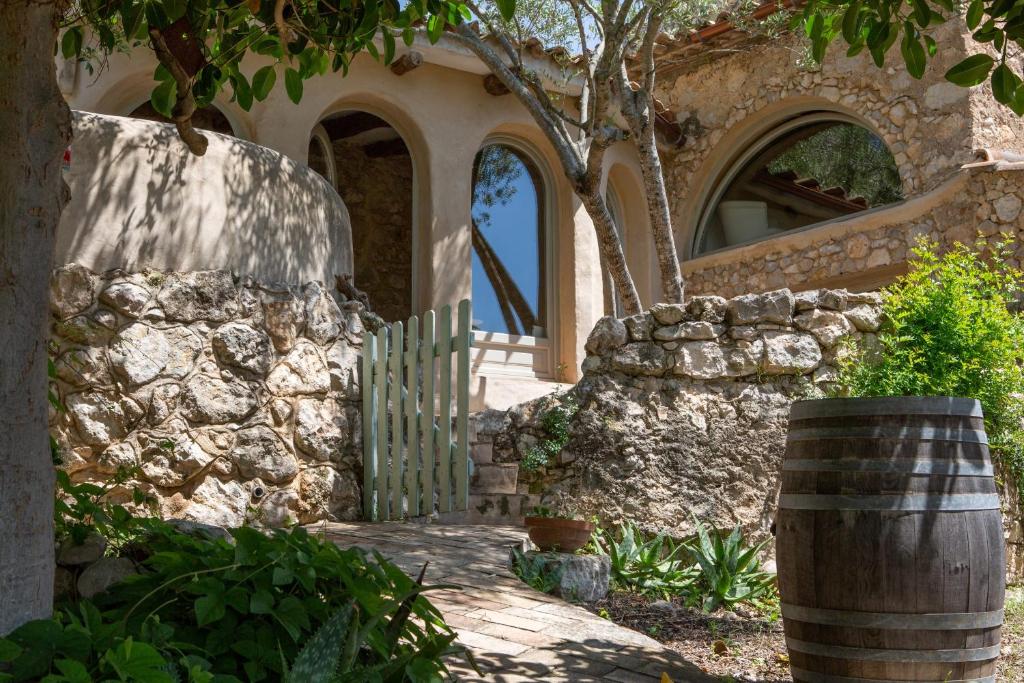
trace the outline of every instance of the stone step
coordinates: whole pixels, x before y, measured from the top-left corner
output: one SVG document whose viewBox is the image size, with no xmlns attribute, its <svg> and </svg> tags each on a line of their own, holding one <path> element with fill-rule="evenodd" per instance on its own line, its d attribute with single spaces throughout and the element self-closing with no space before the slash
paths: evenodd
<svg viewBox="0 0 1024 683">
<path fill-rule="evenodd" d="M 517 486 L 519 467 L 518 463 L 475 463 L 470 486 L 470 494 L 516 494 Z"/>
<path fill-rule="evenodd" d="M 533 494 L 470 494 L 469 509 L 464 511 L 440 513 L 437 520 L 441 524 L 468 524 L 521 526 L 524 520 L 541 501 L 541 496 Z"/>
</svg>

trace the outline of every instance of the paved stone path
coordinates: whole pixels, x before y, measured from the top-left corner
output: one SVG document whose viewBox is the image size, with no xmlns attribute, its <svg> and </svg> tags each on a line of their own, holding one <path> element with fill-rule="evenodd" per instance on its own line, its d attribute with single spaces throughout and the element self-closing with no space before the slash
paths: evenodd
<svg viewBox="0 0 1024 683">
<path fill-rule="evenodd" d="M 429 597 L 459 635 L 459 641 L 471 650 L 483 674 L 482 678 L 466 665 L 455 663 L 453 669 L 460 681 L 516 682 L 521 681 L 576 681 L 659 682 L 663 672 L 675 683 L 709 683 L 716 680 L 651 638 L 612 623 L 560 599 L 533 590 L 513 576 L 507 567 L 509 546 L 522 544 L 527 536 L 521 527 L 467 526 L 409 523 L 330 523 L 326 528 L 327 537 L 340 545 L 375 549 L 411 574 L 417 573 L 425 561 L 430 561 L 426 582 L 458 584 L 463 590 L 429 592 Z"/>
</svg>

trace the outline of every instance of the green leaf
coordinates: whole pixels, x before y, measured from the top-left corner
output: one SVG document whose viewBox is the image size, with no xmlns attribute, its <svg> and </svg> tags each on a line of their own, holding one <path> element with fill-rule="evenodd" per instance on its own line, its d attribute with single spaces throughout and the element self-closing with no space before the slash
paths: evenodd
<svg viewBox="0 0 1024 683">
<path fill-rule="evenodd" d="M 963 87 L 971 87 L 979 84 L 987 78 L 994 65 L 994 59 L 987 54 L 979 53 L 963 60 L 946 72 L 945 77 L 948 81 Z"/>
<path fill-rule="evenodd" d="M 927 3 L 926 0 L 910 0 L 913 7 L 913 16 L 918 25 L 923 28 L 928 26 L 931 21 L 932 12 Z"/>
<path fill-rule="evenodd" d="M 240 71 L 230 77 L 235 100 L 244 111 L 249 111 L 253 103 L 253 92 L 248 81 Z"/>
<path fill-rule="evenodd" d="M 927 59 L 924 47 L 922 46 L 920 42 L 913 34 L 909 32 L 905 34 L 901 44 L 901 53 L 907 67 L 908 73 L 916 79 L 920 79 L 924 75 Z"/>
<path fill-rule="evenodd" d="M 301 100 L 303 93 L 303 82 L 299 73 L 294 69 L 289 67 L 285 73 L 285 86 L 289 99 L 294 103 L 298 104 Z"/>
<path fill-rule="evenodd" d="M 174 683 L 174 679 L 164 671 L 169 664 L 153 647 L 145 643 L 135 642 L 130 638 L 126 638 L 114 651 L 108 651 L 102 660 L 116 671 L 122 680 L 144 683 Z"/>
<path fill-rule="evenodd" d="M 937 52 L 937 44 L 935 40 L 931 36 L 925 35 L 924 37 L 926 49 L 927 53 L 929 57 L 934 57 Z"/>
<path fill-rule="evenodd" d="M 56 660 L 55 665 L 62 674 L 68 683 L 92 683 L 92 678 L 89 674 L 85 666 L 80 662 L 68 659 Z"/>
<path fill-rule="evenodd" d="M 61 48 L 62 54 L 65 59 L 77 58 L 81 53 L 83 41 L 83 31 L 81 26 L 73 26 L 66 31 L 63 36 L 61 42 Z"/>
<path fill-rule="evenodd" d="M 251 613 L 256 614 L 271 614 L 273 610 L 274 602 L 273 594 L 269 590 L 263 589 L 258 589 L 251 595 L 249 607 Z"/>
<path fill-rule="evenodd" d="M 495 0 L 502 18 L 506 21 L 511 21 L 515 13 L 516 8 L 516 4 L 515 0 Z"/>
<path fill-rule="evenodd" d="M 437 15 L 434 15 L 429 18 L 427 23 L 428 35 L 428 39 L 431 44 L 437 43 L 444 31 L 445 23 L 443 18 Z"/>
<path fill-rule="evenodd" d="M 170 119 L 173 114 L 173 109 L 177 100 L 177 83 L 173 79 L 161 82 L 152 92 L 150 100 L 152 105 L 157 112 Z"/>
<path fill-rule="evenodd" d="M 253 95 L 257 101 L 261 101 L 265 100 L 273 88 L 276 82 L 276 71 L 273 65 L 268 65 L 257 70 L 252 79 L 252 91 Z"/>
<path fill-rule="evenodd" d="M 992 73 L 991 79 L 994 98 L 1002 104 L 1008 105 L 1014 100 L 1018 86 L 1020 85 L 1020 78 L 1005 64 L 999 64 Z"/>
<path fill-rule="evenodd" d="M 860 29 L 860 20 L 861 0 L 855 0 L 850 5 L 844 14 L 842 26 L 842 34 L 847 43 L 852 45 L 858 41 Z"/>
<path fill-rule="evenodd" d="M 305 608 L 299 600 L 293 596 L 287 596 L 279 602 L 277 607 L 272 613 L 282 625 L 286 629 L 293 640 L 298 641 L 303 630 L 309 628 L 309 619 Z"/>
<path fill-rule="evenodd" d="M 0 662 L 8 662 L 12 661 L 19 656 L 22 650 L 16 643 L 6 639 L 0 639 Z"/>
<path fill-rule="evenodd" d="M 384 65 L 390 65 L 394 58 L 396 47 L 396 42 L 394 37 L 390 31 L 385 28 L 382 32 L 382 36 L 385 49 L 384 54 Z"/>
<path fill-rule="evenodd" d="M 226 604 L 223 595 L 214 593 L 202 596 L 195 601 L 194 606 L 196 615 L 197 625 L 201 627 L 221 619 L 225 616 L 226 610 Z"/>
</svg>

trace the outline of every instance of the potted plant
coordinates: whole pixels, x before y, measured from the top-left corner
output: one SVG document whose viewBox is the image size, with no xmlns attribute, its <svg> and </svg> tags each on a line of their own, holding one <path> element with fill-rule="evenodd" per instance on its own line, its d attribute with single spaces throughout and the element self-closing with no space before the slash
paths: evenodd
<svg viewBox="0 0 1024 683">
<path fill-rule="evenodd" d="M 1021 397 L 1024 392 L 1024 320 L 1016 311 L 1022 273 L 1008 264 L 1005 244 L 979 244 L 974 250 L 958 243 L 940 257 L 935 244 L 923 242 L 915 249 L 910 271 L 886 291 L 878 337 L 866 335 L 860 347 L 846 349 L 833 398 L 796 402 L 791 409 L 776 526 L 776 549 L 781 602 L 794 681 L 860 676 L 865 662 L 886 661 L 885 680 L 993 680 L 1002 618 L 1005 571 L 1001 514 L 989 444 L 1005 479 L 1019 484 L 1022 458 Z M 864 648 L 863 629 L 870 629 L 872 646 Z M 964 662 L 971 662 L 969 676 L 963 676 Z M 935 579 L 942 580 L 942 591 L 933 590 Z M 971 633 L 983 647 L 969 645 Z M 942 640 L 957 633 L 961 640 Z"/>
<path fill-rule="evenodd" d="M 524 522 L 531 540 L 541 551 L 550 552 L 573 553 L 582 548 L 588 543 L 595 528 L 593 523 L 582 519 L 562 497 L 553 508 L 538 506 L 534 508 L 532 515 L 525 517 Z"/>
</svg>

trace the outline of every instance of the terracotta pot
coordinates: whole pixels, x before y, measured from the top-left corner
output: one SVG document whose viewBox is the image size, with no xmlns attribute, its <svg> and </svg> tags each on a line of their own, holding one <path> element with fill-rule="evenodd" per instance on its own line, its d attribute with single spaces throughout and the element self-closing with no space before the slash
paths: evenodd
<svg viewBox="0 0 1024 683">
<path fill-rule="evenodd" d="M 565 553 L 572 553 L 584 547 L 588 542 L 595 527 L 591 522 L 561 518 L 539 517 L 526 517 L 524 522 L 532 542 L 542 551 L 555 551 Z"/>
</svg>

